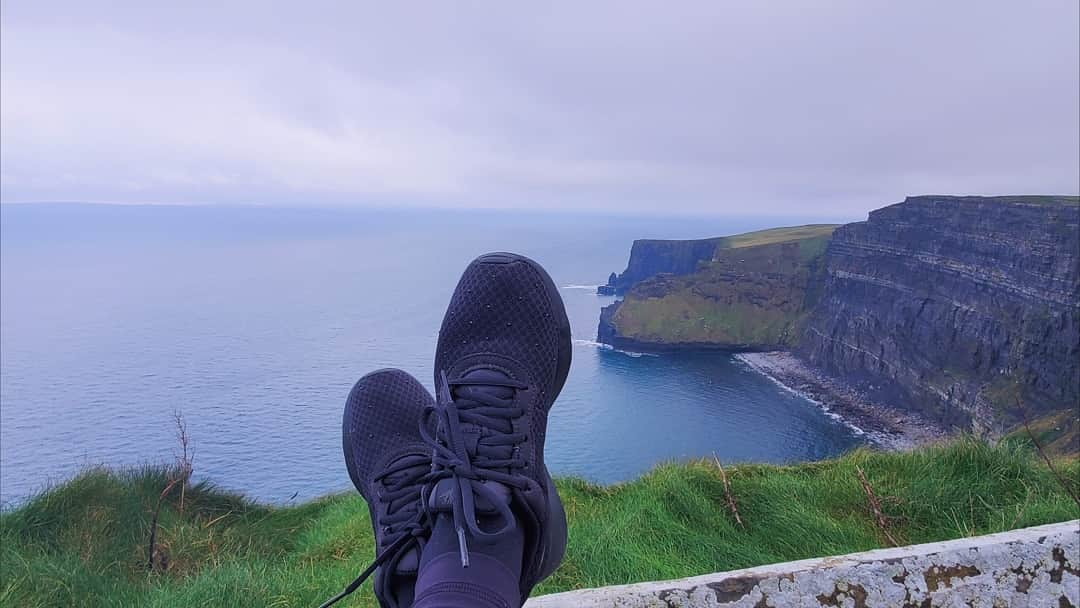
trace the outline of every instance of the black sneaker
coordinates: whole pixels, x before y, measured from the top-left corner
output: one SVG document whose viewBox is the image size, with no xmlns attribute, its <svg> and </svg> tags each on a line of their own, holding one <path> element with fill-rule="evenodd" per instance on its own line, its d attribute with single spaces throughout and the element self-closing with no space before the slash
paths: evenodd
<svg viewBox="0 0 1080 608">
<path fill-rule="evenodd" d="M 437 404 L 428 408 L 422 433 L 433 448 L 431 481 L 425 488 L 425 503 L 435 518 L 439 511 L 452 514 L 462 566 L 468 566 L 471 549 L 497 547 L 499 536 L 524 533 L 524 560 L 520 565 L 519 589 L 523 603 L 535 585 L 555 571 L 565 552 L 567 529 L 563 507 L 544 463 L 544 446 L 548 412 L 565 382 L 571 362 L 570 326 L 556 285 L 538 263 L 517 254 L 491 253 L 477 258 L 465 270 L 452 297 L 440 331 L 435 360 Z"/>
<path fill-rule="evenodd" d="M 430 394 L 415 378 L 402 370 L 386 369 L 367 374 L 357 382 L 348 396 L 343 417 L 342 436 L 346 466 L 352 482 L 367 502 L 375 535 L 377 556 L 373 564 L 339 594 L 321 605 L 328 606 L 355 591 L 366 578 L 374 573 L 374 592 L 383 608 L 406 608 L 412 604 L 420 550 L 429 531 L 420 508 L 421 489 L 430 472 L 431 448 L 421 440 L 419 429 L 422 412 L 434 401 Z"/>
</svg>

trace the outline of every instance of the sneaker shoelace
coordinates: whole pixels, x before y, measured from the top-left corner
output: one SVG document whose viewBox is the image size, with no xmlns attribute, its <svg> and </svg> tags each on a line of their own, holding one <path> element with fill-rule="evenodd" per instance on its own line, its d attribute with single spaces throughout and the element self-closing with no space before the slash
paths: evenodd
<svg viewBox="0 0 1080 608">
<path fill-rule="evenodd" d="M 451 479 L 451 506 L 462 566 L 469 567 L 469 555 L 466 531 L 475 538 L 491 538 L 507 532 L 516 525 L 515 518 L 505 498 L 499 494 L 489 481 L 520 489 L 528 488 L 528 479 L 514 472 L 526 466 L 518 451 L 518 445 L 527 439 L 523 433 L 514 432 L 513 420 L 523 415 L 523 409 L 512 404 L 512 397 L 502 397 L 483 391 L 472 391 L 465 397 L 451 390 L 463 387 L 525 389 L 528 385 L 511 379 L 461 377 L 447 380 L 445 372 L 440 372 L 436 403 L 425 410 L 420 429 L 422 438 L 433 448 L 431 472 L 422 492 L 422 502 L 426 510 L 429 496 L 440 480 Z M 476 510 L 476 497 L 484 498 L 498 514 L 501 525 L 492 532 L 480 528 Z M 466 424 L 480 429 L 480 434 L 472 446 L 465 436 Z M 427 424 L 433 415 L 436 419 L 436 425 Z M 437 429 L 433 435 L 428 428 Z"/>
<path fill-rule="evenodd" d="M 400 458 L 375 478 L 384 488 L 377 495 L 377 499 L 387 504 L 387 515 L 380 521 L 384 534 L 375 560 L 353 581 L 341 592 L 325 601 L 319 608 L 327 608 L 355 591 L 379 566 L 385 566 L 391 573 L 412 547 L 422 548 L 423 539 L 430 529 L 425 512 L 420 510 L 422 486 L 430 474 L 430 461 L 426 456 L 413 455 Z M 384 585 L 391 577 L 383 577 Z"/>
</svg>

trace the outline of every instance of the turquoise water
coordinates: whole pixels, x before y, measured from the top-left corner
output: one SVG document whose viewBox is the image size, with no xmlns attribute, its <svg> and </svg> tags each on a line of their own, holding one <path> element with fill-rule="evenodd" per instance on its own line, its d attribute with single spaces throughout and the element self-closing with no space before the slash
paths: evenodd
<svg viewBox="0 0 1080 608">
<path fill-rule="evenodd" d="M 345 394 L 359 375 L 382 366 L 403 367 L 431 386 L 431 363 L 438 325 L 461 268 L 476 255 L 491 250 L 517 250 L 543 263 L 561 287 L 575 337 L 572 372 L 551 416 L 547 454 L 551 471 L 609 483 L 632 478 L 660 461 L 717 454 L 726 461 L 781 462 L 829 457 L 856 445 L 860 440 L 813 405 L 723 354 L 640 355 L 603 348 L 594 343 L 599 308 L 613 299 L 594 294 L 594 286 L 623 266 L 635 238 L 697 238 L 774 226 L 776 219 L 669 219 L 498 213 L 358 211 L 220 207 L 48 206 L 2 206 L 0 222 L 0 499 L 9 504 L 90 464 L 122 465 L 171 460 L 175 451 L 173 413 L 182 412 L 194 440 L 196 476 L 268 501 L 300 500 L 350 487 L 340 453 L 340 416 Z"/>
</svg>

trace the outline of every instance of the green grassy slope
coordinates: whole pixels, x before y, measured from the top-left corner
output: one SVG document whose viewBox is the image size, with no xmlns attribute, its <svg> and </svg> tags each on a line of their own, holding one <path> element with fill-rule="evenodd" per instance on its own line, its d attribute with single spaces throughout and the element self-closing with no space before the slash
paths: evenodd
<svg viewBox="0 0 1080 608">
<path fill-rule="evenodd" d="M 729 466 L 728 473 L 745 527 L 739 528 L 725 508 L 723 484 L 711 462 L 662 465 L 634 482 L 604 488 L 573 479 L 558 482 L 570 523 L 570 542 L 565 563 L 537 592 L 679 577 L 774 562 L 884 547 L 884 538 L 873 522 L 854 469 L 861 466 L 892 520 L 891 533 L 902 542 L 918 543 L 994 532 L 1080 517 L 1080 511 L 1046 469 L 1019 440 L 1007 441 L 995 447 L 966 438 L 949 445 L 904 453 L 855 452 L 836 460 L 782 467 L 761 465 Z M 163 508 L 159 533 L 166 563 L 164 572 L 149 573 L 146 564 L 148 529 L 155 501 L 167 477 L 163 470 L 149 469 L 122 473 L 94 470 L 43 494 L 17 509 L 0 515 L 0 606 L 214 606 L 289 607 L 314 606 L 348 582 L 373 556 L 367 508 L 357 496 L 338 495 L 291 507 L 262 506 L 202 484 L 188 490 L 185 513 L 179 514 L 175 496 Z M 1074 459 L 1059 463 L 1070 483 L 1080 485 L 1080 463 Z M 368 584 L 345 606 L 374 606 Z"/>
<path fill-rule="evenodd" d="M 818 237 L 828 237 L 840 225 L 836 224 L 812 224 L 803 226 L 783 227 L 762 230 L 718 238 L 718 249 L 728 249 L 770 244 L 807 239 Z"/>
<path fill-rule="evenodd" d="M 801 323 L 815 301 L 824 252 L 835 225 L 812 225 L 766 230 L 723 238 L 711 262 L 703 263 L 696 273 L 679 276 L 660 275 L 642 282 L 628 292 L 612 317 L 618 335 L 645 345 L 691 345 L 736 348 L 767 349 L 792 347 L 801 333 Z"/>
</svg>

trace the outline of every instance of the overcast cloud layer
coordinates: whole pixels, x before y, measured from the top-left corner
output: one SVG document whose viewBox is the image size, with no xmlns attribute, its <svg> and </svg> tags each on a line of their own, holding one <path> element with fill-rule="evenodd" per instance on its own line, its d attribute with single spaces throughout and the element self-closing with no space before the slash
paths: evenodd
<svg viewBox="0 0 1080 608">
<path fill-rule="evenodd" d="M 395 3 L 47 2 L 3 2 L 0 35 L 0 181 L 4 202 L 54 200 L 175 203 L 359 204 L 838 216 L 856 214 L 919 193 L 1076 193 L 1080 188 L 1080 19 L 1077 0 L 1018 2 L 851 1 L 523 3 Z"/>
</svg>

